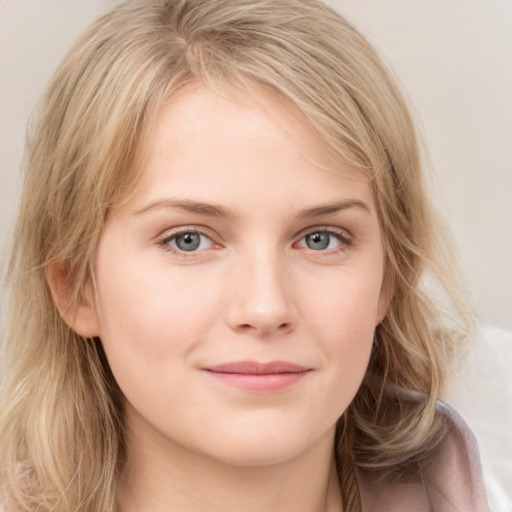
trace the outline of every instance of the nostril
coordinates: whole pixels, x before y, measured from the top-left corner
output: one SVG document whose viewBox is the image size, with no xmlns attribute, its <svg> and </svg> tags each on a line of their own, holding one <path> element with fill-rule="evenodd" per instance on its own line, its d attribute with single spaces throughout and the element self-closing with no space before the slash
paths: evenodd
<svg viewBox="0 0 512 512">
<path fill-rule="evenodd" d="M 275 332 L 285 333 L 289 331 L 291 327 L 291 323 L 286 322 L 273 327 L 270 325 L 260 325 L 247 323 L 238 325 L 238 331 L 252 331 L 257 332 L 262 335 L 268 335 L 272 333 L 272 332 L 277 333 Z"/>
</svg>

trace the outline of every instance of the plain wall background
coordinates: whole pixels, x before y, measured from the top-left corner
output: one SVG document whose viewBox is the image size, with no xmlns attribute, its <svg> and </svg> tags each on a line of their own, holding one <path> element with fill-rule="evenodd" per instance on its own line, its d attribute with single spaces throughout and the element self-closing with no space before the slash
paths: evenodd
<svg viewBox="0 0 512 512">
<path fill-rule="evenodd" d="M 462 259 L 462 265 L 480 310 L 482 320 L 512 330 L 512 0 L 331 0 L 330 2 L 358 26 L 377 47 L 400 81 L 419 121 L 437 176 L 433 190 L 435 201 L 451 229 Z M 14 216 L 19 181 L 18 170 L 23 151 L 26 120 L 62 56 L 82 29 L 103 10 L 114 4 L 114 0 L 0 0 L 0 250 L 4 247 Z"/>
</svg>

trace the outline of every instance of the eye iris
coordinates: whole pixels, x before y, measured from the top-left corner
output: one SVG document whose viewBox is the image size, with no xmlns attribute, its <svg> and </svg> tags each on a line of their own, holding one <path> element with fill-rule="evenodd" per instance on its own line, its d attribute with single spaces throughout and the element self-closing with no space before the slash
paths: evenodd
<svg viewBox="0 0 512 512">
<path fill-rule="evenodd" d="M 306 244 L 308 248 L 315 250 L 321 250 L 325 249 L 329 246 L 330 238 L 330 233 L 315 232 L 310 234 L 306 236 Z"/>
<path fill-rule="evenodd" d="M 193 251 L 197 249 L 200 245 L 201 240 L 199 234 L 195 233 L 186 233 L 176 237 L 175 241 L 176 245 L 180 250 L 187 251 Z"/>
</svg>

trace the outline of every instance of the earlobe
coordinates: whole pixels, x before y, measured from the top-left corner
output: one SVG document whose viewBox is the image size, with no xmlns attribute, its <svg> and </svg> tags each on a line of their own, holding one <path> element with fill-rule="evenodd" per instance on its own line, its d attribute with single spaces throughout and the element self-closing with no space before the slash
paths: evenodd
<svg viewBox="0 0 512 512">
<path fill-rule="evenodd" d="M 57 262 L 47 265 L 46 270 L 46 277 L 55 304 L 64 322 L 79 335 L 85 338 L 90 338 L 99 336 L 99 326 L 98 317 L 94 301 L 94 294 L 90 282 L 87 283 L 83 292 L 76 301 L 73 296 L 73 286 L 65 262 Z"/>
</svg>

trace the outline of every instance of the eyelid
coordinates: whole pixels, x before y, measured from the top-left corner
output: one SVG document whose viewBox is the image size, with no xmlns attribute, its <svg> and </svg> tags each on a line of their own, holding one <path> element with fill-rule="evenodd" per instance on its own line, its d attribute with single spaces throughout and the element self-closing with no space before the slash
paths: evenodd
<svg viewBox="0 0 512 512">
<path fill-rule="evenodd" d="M 327 233 L 336 236 L 340 241 L 340 247 L 333 249 L 321 251 L 313 251 L 316 252 L 326 254 L 331 254 L 340 251 L 345 250 L 352 245 L 355 237 L 345 229 L 337 227 L 331 226 L 324 226 L 316 226 L 310 227 L 302 231 L 294 245 L 298 244 L 301 241 L 307 236 L 316 232 L 323 233 Z"/>
<path fill-rule="evenodd" d="M 171 246 L 168 242 L 182 235 L 189 233 L 197 234 L 203 236 L 211 241 L 213 248 L 220 248 L 221 246 L 214 238 L 207 228 L 195 226 L 180 226 L 178 227 L 169 229 L 162 233 L 157 239 L 157 245 L 168 251 L 169 251 L 181 257 L 193 257 L 201 253 L 210 249 L 211 248 L 187 252 Z"/>
<path fill-rule="evenodd" d="M 216 241 L 217 237 L 213 236 L 210 229 L 203 226 L 191 225 L 187 225 L 165 230 L 157 239 L 157 245 L 181 257 L 193 257 L 212 248 L 210 248 L 187 252 L 173 247 L 169 243 L 169 241 L 183 234 L 190 233 L 195 233 L 205 237 L 211 241 L 213 248 L 221 248 L 222 244 Z M 355 237 L 345 229 L 340 227 L 320 225 L 321 226 L 313 226 L 303 230 L 298 236 L 297 240 L 293 245 L 295 246 L 308 235 L 316 232 L 327 233 L 339 238 L 340 246 L 333 249 L 314 251 L 318 253 L 327 255 L 347 250 L 353 242 Z"/>
</svg>

